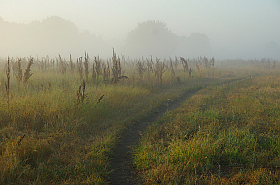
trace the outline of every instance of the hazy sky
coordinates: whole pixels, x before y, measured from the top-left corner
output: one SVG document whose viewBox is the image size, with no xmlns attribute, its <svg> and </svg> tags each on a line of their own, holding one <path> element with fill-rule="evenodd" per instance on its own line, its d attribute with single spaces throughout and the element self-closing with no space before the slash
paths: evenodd
<svg viewBox="0 0 280 185">
<path fill-rule="evenodd" d="M 35 20 L 42 20 L 50 16 L 58 16 L 71 21 L 82 31 L 87 29 L 93 34 L 100 36 L 104 39 L 125 39 L 128 32 L 136 27 L 137 23 L 149 20 L 157 20 L 165 22 L 171 31 L 181 36 L 188 36 L 192 33 L 201 33 L 205 34 L 209 37 L 211 45 L 217 54 L 224 52 L 232 53 L 233 54 L 238 52 L 243 53 L 252 53 L 252 55 L 265 48 L 268 43 L 272 41 L 276 42 L 280 49 L 280 0 L 75 0 L 74 0 L 0 0 L 0 16 L 6 21 L 20 23 L 29 23 Z"/>
</svg>

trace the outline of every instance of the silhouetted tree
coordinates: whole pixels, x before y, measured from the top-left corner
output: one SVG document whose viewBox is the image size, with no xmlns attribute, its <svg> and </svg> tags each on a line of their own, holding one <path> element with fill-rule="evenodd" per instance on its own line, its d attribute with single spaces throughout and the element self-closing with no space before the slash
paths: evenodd
<svg viewBox="0 0 280 185">
<path fill-rule="evenodd" d="M 153 21 L 149 20 L 151 21 L 146 21 L 138 24 L 138 25 L 135 29 L 128 33 L 126 40 L 126 52 L 127 50 L 129 56 L 139 57 L 143 56 L 148 57 L 152 55 L 160 57 L 167 57 L 173 54 L 175 50 L 178 40 L 178 36 L 177 36 L 168 29 L 165 23 L 158 21 Z"/>
<path fill-rule="evenodd" d="M 96 36 L 91 34 L 87 31 L 80 32 L 76 25 L 70 21 L 57 16 L 52 16 L 40 21 L 34 21 L 28 24 L 23 24 L 13 23 L 5 21 L 1 16 L 0 19 L 0 53 L 1 57 L 5 57 L 9 54 L 15 57 L 22 57 L 31 55 L 35 55 L 44 56 L 48 55 L 51 57 L 57 56 L 59 52 L 63 58 L 70 54 L 78 56 L 86 51 L 89 52 L 95 52 L 99 55 L 103 49 L 104 51 L 105 43 L 101 38 L 97 38 Z"/>
</svg>

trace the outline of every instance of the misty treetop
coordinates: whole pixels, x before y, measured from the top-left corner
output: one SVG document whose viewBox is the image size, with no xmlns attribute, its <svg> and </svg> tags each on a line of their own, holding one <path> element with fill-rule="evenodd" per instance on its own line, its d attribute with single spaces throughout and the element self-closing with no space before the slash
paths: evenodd
<svg viewBox="0 0 280 185">
<path fill-rule="evenodd" d="M 56 16 L 53 16 L 41 21 L 34 21 L 28 24 L 22 24 L 12 23 L 5 21 L 0 17 L 0 41 L 0 57 L 7 57 L 7 55 L 18 57 L 22 57 L 30 55 L 36 56 L 37 55 L 42 57 L 48 55 L 53 57 L 58 55 L 58 53 L 66 56 L 70 54 L 77 55 L 86 51 L 94 51 L 99 54 L 103 54 L 102 51 L 104 48 L 105 42 L 96 36 L 91 34 L 87 31 L 79 32 L 79 30 L 73 22 L 61 18 Z"/>
<path fill-rule="evenodd" d="M 0 57 L 6 58 L 8 55 L 16 57 L 22 57 L 30 55 L 42 57 L 48 55 L 52 57 L 56 56 L 59 54 L 64 57 L 71 55 L 77 57 L 86 51 L 92 56 L 111 57 L 111 48 L 114 47 L 120 53 L 126 56 L 133 57 L 150 57 L 151 55 L 157 57 L 172 57 L 176 55 L 185 57 L 212 56 L 210 44 L 208 37 L 206 35 L 198 33 L 191 34 L 191 37 L 181 36 L 177 35 L 170 30 L 164 22 L 151 20 L 138 23 L 138 26 L 127 34 L 127 38 L 123 41 L 119 40 L 110 41 L 106 41 L 101 38 L 94 35 L 87 31 L 80 32 L 74 23 L 56 16 L 53 16 L 41 21 L 34 21 L 28 24 L 23 24 L 11 23 L 6 21 L 0 17 L 0 53 Z"/>
<path fill-rule="evenodd" d="M 167 27 L 165 23 L 157 21 L 144 21 L 146 22 L 139 23 L 137 28 L 136 28 L 130 32 L 128 34 L 126 41 L 126 52 L 127 50 L 129 56 L 131 56 L 140 57 L 137 55 L 141 54 L 145 56 L 147 56 L 152 55 L 160 57 L 164 55 L 163 54 L 167 56 L 167 57 L 172 55 L 177 44 L 178 40 L 178 36 L 171 32 Z"/>
<path fill-rule="evenodd" d="M 179 36 L 169 30 L 167 26 L 164 22 L 148 20 L 138 24 L 137 28 L 133 29 L 128 35 L 126 39 L 126 47 L 125 51 L 127 51 L 129 56 L 140 57 L 139 54 L 146 56 L 152 55 L 160 57 L 167 57 L 171 56 L 178 55 L 189 57 L 195 57 L 203 55 L 207 56 L 211 54 L 211 48 L 210 43 L 208 37 L 204 34 L 197 33 L 193 33 L 190 37 Z"/>
</svg>

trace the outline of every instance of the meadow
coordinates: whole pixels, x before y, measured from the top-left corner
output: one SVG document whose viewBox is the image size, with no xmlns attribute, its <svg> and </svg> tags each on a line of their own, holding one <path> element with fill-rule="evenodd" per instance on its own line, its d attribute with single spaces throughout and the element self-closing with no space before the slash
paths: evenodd
<svg viewBox="0 0 280 185">
<path fill-rule="evenodd" d="M 251 75 L 249 77 L 227 83 L 212 85 L 203 89 L 187 101 L 179 108 L 173 111 L 168 112 L 159 120 L 155 124 L 148 128 L 141 140 L 140 144 L 134 148 L 134 164 L 146 184 L 280 184 L 280 113 L 280 81 L 279 68 L 268 69 L 267 65 L 247 68 L 245 65 L 240 63 L 246 71 L 250 71 Z"/>
<path fill-rule="evenodd" d="M 277 67 L 261 61 L 224 61 L 214 65 L 215 60 L 205 58 L 189 59 L 179 58 L 160 60 L 156 58 L 130 60 L 124 56 L 118 57 L 114 51 L 111 58 L 105 60 L 98 57 L 89 58 L 88 53 L 77 59 L 64 59 L 59 56 L 54 59 L 46 57 L 40 59 L 30 58 L 15 59 L 8 58 L 0 62 L 0 184 L 107 184 L 108 180 L 110 160 L 115 143 L 129 125 L 152 113 L 156 107 L 169 100 L 178 97 L 186 90 L 204 88 L 201 92 L 175 112 L 170 112 L 156 124 L 147 131 L 140 145 L 136 147 L 134 157 L 135 165 L 147 183 L 159 183 L 188 182 L 201 182 L 207 178 L 214 182 L 227 182 L 234 177 L 228 177 L 229 171 L 237 171 L 240 177 L 252 174 L 268 174 L 269 179 L 277 181 L 277 167 L 279 146 L 278 142 L 277 109 L 279 77 L 276 72 Z M 197 150 L 195 156 L 191 155 L 192 147 L 198 148 L 204 143 L 206 147 L 201 151 Z M 245 77 L 241 84 L 237 81 L 222 85 L 215 84 Z M 262 88 L 261 94 L 255 94 L 254 88 Z M 236 149 L 240 144 L 244 153 L 239 154 Z M 245 106 L 244 101 L 251 103 L 254 109 Z M 261 104 L 254 100 L 254 95 L 261 99 Z M 178 175 L 166 176 L 170 170 Z M 189 179 L 185 174 L 195 174 Z M 167 132 L 166 128 L 171 128 L 172 133 Z M 230 159 L 232 159 L 229 165 L 224 164 Z M 246 155 L 255 156 L 252 160 Z M 220 151 L 228 153 L 220 155 Z M 236 138 L 242 138 L 238 143 Z M 270 83 L 265 82 L 268 77 Z M 247 148 L 249 143 L 251 148 Z M 237 107 L 241 104 L 242 108 Z"/>
</svg>

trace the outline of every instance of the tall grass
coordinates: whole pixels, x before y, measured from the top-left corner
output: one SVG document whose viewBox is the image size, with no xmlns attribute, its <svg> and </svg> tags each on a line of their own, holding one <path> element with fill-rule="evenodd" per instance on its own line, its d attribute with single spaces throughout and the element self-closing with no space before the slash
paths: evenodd
<svg viewBox="0 0 280 185">
<path fill-rule="evenodd" d="M 163 66 L 161 73 L 155 74 L 156 66 L 152 59 L 142 59 L 143 69 L 142 78 L 136 73 L 137 69 L 134 62 L 124 58 L 119 58 L 113 51 L 113 59 L 106 61 L 96 56 L 91 62 L 89 55 L 77 59 L 77 64 L 73 64 L 71 56 L 69 61 L 60 57 L 55 60 L 47 57 L 41 60 L 21 59 L 22 68 L 26 69 L 23 77 L 24 85 L 18 85 L 16 76 L 10 75 L 9 96 L 9 103 L 7 103 L 7 97 L 4 84 L 6 80 L 5 71 L 1 69 L 0 80 L 0 99 L 0 184 L 91 184 L 105 184 L 109 173 L 108 168 L 110 155 L 115 142 L 127 125 L 152 112 L 153 108 L 165 101 L 180 95 L 184 89 L 192 89 L 217 81 L 224 81 L 231 77 L 231 70 L 209 69 L 200 64 L 200 72 L 194 71 L 191 78 L 186 77 L 182 65 L 175 59 L 173 68 L 166 63 L 158 61 L 159 65 Z M 115 77 L 126 75 L 129 80 L 119 80 L 115 83 L 109 83 L 103 80 L 110 77 L 109 72 Z M 189 66 L 194 66 L 200 60 L 189 60 Z M 214 77 L 222 79 L 205 78 L 208 73 L 215 73 Z M 177 82 L 174 73 L 182 82 Z M 104 71 L 102 74 L 102 65 L 106 72 L 106 78 Z M 277 81 L 270 86 L 276 87 Z M 271 113 L 278 113 L 272 108 Z M 91 72 L 92 78 L 88 78 Z"/>
<path fill-rule="evenodd" d="M 135 166 L 140 170 L 143 178 L 147 184 L 238 184 L 242 183 L 255 184 L 280 184 L 280 139 L 279 114 L 280 116 L 279 98 L 280 86 L 279 75 L 272 71 L 255 77 L 218 86 L 214 85 L 203 90 L 189 100 L 180 108 L 167 114 L 153 126 L 149 128 L 139 146 L 135 148 L 134 161 Z"/>
<path fill-rule="evenodd" d="M 17 73 L 9 72 L 9 88 L 5 88 L 9 95 L 1 93 L 0 110 L 0 184 L 27 184 L 31 183 L 38 184 L 79 184 L 84 183 L 105 184 L 109 172 L 108 167 L 111 149 L 119 136 L 126 126 L 146 115 L 151 113 L 152 109 L 168 99 L 178 96 L 186 86 L 182 82 L 177 84 L 168 68 L 165 73 L 161 72 L 161 76 L 155 76 L 154 71 L 155 66 L 150 62 L 148 70 L 144 72 L 141 78 L 134 73 L 137 69 L 133 67 L 133 61 L 129 62 L 122 57 L 123 62 L 113 51 L 113 59 L 106 62 L 96 56 L 92 62 L 87 54 L 82 58 L 77 59 L 77 65 L 73 63 L 70 55 L 70 62 L 60 56 L 56 60 L 46 57 L 41 60 L 25 59 L 18 59 L 26 70 L 23 75 L 23 85 L 19 84 L 21 69 L 19 64 Z M 111 84 L 100 80 L 110 78 L 110 70 L 114 78 L 118 79 Z M 199 82 L 198 78 L 188 82 L 188 88 L 195 87 Z M 125 74 L 129 78 L 125 80 L 118 80 L 119 76 Z M 178 77 L 182 74 L 179 67 L 174 71 Z M 2 81 L 7 81 L 2 74 L 1 88 L 5 91 Z M 102 65 L 106 72 L 102 74 Z M 87 77 L 92 73 L 92 79 Z M 148 66 L 145 60 L 144 67 Z"/>
</svg>

